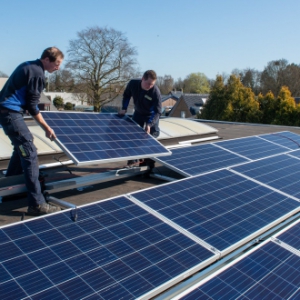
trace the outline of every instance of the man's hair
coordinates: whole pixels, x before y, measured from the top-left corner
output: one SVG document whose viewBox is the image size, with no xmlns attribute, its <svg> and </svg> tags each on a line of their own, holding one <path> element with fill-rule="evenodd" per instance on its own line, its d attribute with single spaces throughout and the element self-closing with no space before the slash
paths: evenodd
<svg viewBox="0 0 300 300">
<path fill-rule="evenodd" d="M 48 57 L 50 62 L 55 62 L 57 58 L 64 58 L 64 55 L 62 51 L 55 47 L 47 47 L 43 52 L 41 56 L 41 59 L 44 59 Z"/>
<path fill-rule="evenodd" d="M 149 78 L 153 79 L 151 80 L 156 80 L 157 78 L 156 72 L 152 70 L 148 70 L 143 74 L 143 78 L 146 80 Z"/>
</svg>

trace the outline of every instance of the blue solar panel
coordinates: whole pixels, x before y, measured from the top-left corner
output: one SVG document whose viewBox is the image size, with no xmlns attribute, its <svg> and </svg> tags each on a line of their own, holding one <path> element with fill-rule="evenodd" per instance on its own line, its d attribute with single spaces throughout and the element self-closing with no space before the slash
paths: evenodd
<svg viewBox="0 0 300 300">
<path fill-rule="evenodd" d="M 190 289 L 188 294 L 184 293 L 177 298 L 188 300 L 203 299 L 298 299 L 299 295 L 300 269 L 300 257 L 272 242 L 269 242 L 231 266 L 201 285 Z"/>
<path fill-rule="evenodd" d="M 234 170 L 257 180 L 272 187 L 295 197 L 300 198 L 300 160 L 292 157 L 289 155 L 280 155 L 278 156 L 272 157 L 249 163 L 237 167 L 231 168 Z"/>
<path fill-rule="evenodd" d="M 266 141 L 258 137 L 248 137 L 244 138 L 219 142 L 215 144 L 223 148 L 250 159 L 254 160 L 278 154 L 287 152 L 290 150 L 285 147 Z"/>
<path fill-rule="evenodd" d="M 43 111 L 42 114 L 47 123 L 52 127 L 56 134 L 58 144 L 67 155 L 77 164 L 87 164 L 93 162 L 107 162 L 127 159 L 128 158 L 141 158 L 165 155 L 172 153 L 130 119 L 127 117 L 121 118 L 115 114 L 78 113 L 72 112 L 67 113 L 63 112 L 47 112 Z"/>
<path fill-rule="evenodd" d="M 239 156 L 228 151 L 221 149 L 213 144 L 207 144 L 203 145 L 200 145 L 175 149 L 172 149 L 172 155 L 159 158 L 157 160 L 174 170 L 186 176 L 191 176 L 196 175 L 215 170 L 224 168 L 242 163 L 248 161 L 247 159 Z"/>
<path fill-rule="evenodd" d="M 62 212 L 0 229 L 0 299 L 19 299 L 29 297 L 33 299 L 80 299 L 119 299 L 123 297 L 127 299 L 134 299 L 168 283 L 176 277 L 214 257 L 214 254 L 124 197 L 120 197 L 78 208 L 78 219 L 77 223 L 71 222 L 70 211 Z"/>
<path fill-rule="evenodd" d="M 264 228 L 277 220 L 281 218 L 287 218 L 289 213 L 294 213 L 300 209 L 299 202 L 275 192 L 274 191 L 226 170 L 219 171 L 207 174 L 182 180 L 154 188 L 131 194 L 134 197 L 169 219 L 221 251 L 233 246 Z"/>
<path fill-rule="evenodd" d="M 263 135 L 260 135 L 260 137 L 267 140 L 280 145 L 283 146 L 287 147 L 287 148 L 292 150 L 300 148 L 300 135 L 287 131 L 283 132 L 279 132 L 270 134 Z"/>
<path fill-rule="evenodd" d="M 293 247 L 298 250 L 300 250 L 300 224 L 299 222 L 281 234 L 276 237 L 278 239 Z"/>
<path fill-rule="evenodd" d="M 296 150 L 296 151 L 289 152 L 288 155 L 298 158 L 300 158 L 300 150 Z"/>
</svg>

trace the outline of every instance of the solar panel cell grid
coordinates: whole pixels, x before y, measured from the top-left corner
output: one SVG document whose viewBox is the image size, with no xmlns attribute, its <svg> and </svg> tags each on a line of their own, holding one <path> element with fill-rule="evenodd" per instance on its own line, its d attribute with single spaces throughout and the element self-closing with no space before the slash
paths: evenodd
<svg viewBox="0 0 300 300">
<path fill-rule="evenodd" d="M 299 250 L 300 250 L 300 223 L 297 223 L 297 224 L 290 228 L 289 229 L 278 236 L 277 237 L 278 239 L 295 248 Z"/>
<path fill-rule="evenodd" d="M 216 143 L 219 146 L 223 148 L 231 151 L 252 160 L 258 159 L 269 156 L 282 153 L 290 151 L 285 147 L 278 145 L 274 144 L 259 138 L 260 137 L 249 137 L 233 140 L 224 141 Z"/>
<path fill-rule="evenodd" d="M 300 271 L 300 258 L 287 250 L 271 242 L 269 242 L 263 246 L 236 263 L 186 295 L 180 298 L 181 299 L 232 299 L 289 299 L 295 295 L 299 289 Z"/>
<path fill-rule="evenodd" d="M 169 184 L 166 186 L 162 186 L 131 194 L 133 197 L 147 205 L 161 214 L 208 243 L 217 249 L 222 251 L 230 247 L 259 230 L 287 214 L 299 208 L 298 202 L 235 174 L 229 171 L 225 170 L 191 178 Z"/>
<path fill-rule="evenodd" d="M 248 161 L 246 159 L 222 149 L 219 148 L 213 145 L 205 144 L 207 145 L 201 145 L 190 147 L 181 148 L 172 150 L 172 155 L 159 158 L 160 161 L 186 176 L 191 176 L 223 168 L 242 163 Z"/>
<path fill-rule="evenodd" d="M 295 197 L 299 198 L 300 194 L 299 186 L 300 170 L 300 160 L 289 156 L 285 154 L 274 157 L 269 158 L 245 164 L 231 169 L 248 176 L 257 180 L 272 187 Z"/>
<path fill-rule="evenodd" d="M 56 133 L 57 137 L 57 141 L 62 148 L 76 164 L 84 164 L 97 161 L 110 161 L 123 160 L 129 157 L 140 157 L 145 156 L 150 157 L 170 154 L 170 152 L 157 141 L 136 124 L 128 118 L 121 118 L 117 115 L 111 114 L 77 113 L 63 113 L 43 112 L 43 117 Z"/>
<path fill-rule="evenodd" d="M 108 299 L 109 295 L 124 295 L 129 299 L 134 299 L 165 283 L 209 258 L 214 257 L 212 253 L 141 208 L 124 197 L 120 197 L 97 204 L 80 208 L 79 213 L 80 217 L 76 223 L 71 221 L 69 212 L 64 212 L 40 219 L 42 227 L 38 228 L 38 220 L 4 228 L 0 232 L 4 240 L 0 248 L 0 280 L 1 299 L 22 298 L 28 297 L 40 299 L 48 289 L 53 297 L 73 299 L 80 299 L 93 296 Z M 94 212 L 93 217 L 88 214 Z"/>
<path fill-rule="evenodd" d="M 298 149 L 300 146 L 300 135 L 290 132 L 286 131 L 284 132 L 280 132 L 264 135 L 260 135 L 260 137 L 267 140 L 282 146 L 286 147 L 290 149 Z"/>
</svg>

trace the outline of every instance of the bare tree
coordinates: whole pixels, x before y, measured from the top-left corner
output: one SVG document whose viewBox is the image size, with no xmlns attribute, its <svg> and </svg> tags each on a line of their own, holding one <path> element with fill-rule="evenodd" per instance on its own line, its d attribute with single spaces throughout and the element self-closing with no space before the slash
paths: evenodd
<svg viewBox="0 0 300 300">
<path fill-rule="evenodd" d="M 184 83 L 184 82 L 181 78 L 181 77 L 177 79 L 174 84 L 174 89 L 178 91 L 183 91 Z"/>
<path fill-rule="evenodd" d="M 300 95 L 300 84 L 299 86 L 300 78 L 300 66 L 295 64 L 290 64 L 283 70 L 282 86 L 287 86 L 294 97 L 296 97 Z"/>
<path fill-rule="evenodd" d="M 94 111 L 100 111 L 102 105 L 112 100 L 121 93 L 123 88 L 134 72 L 136 50 L 129 43 L 127 39 L 122 32 L 109 28 L 101 28 L 97 26 L 83 30 L 77 33 L 77 39 L 70 41 L 68 50 L 69 58 L 67 64 L 67 68 L 71 70 L 77 83 L 80 82 L 85 88 L 88 95 L 92 99 L 94 107 Z"/>
<path fill-rule="evenodd" d="M 261 72 L 258 71 L 254 69 L 248 68 L 247 68 L 243 70 L 235 69 L 232 71 L 232 75 L 234 75 L 240 78 L 241 83 L 246 87 L 251 88 L 253 92 L 257 95 L 260 93 L 261 89 L 260 84 L 261 76 Z"/>
<path fill-rule="evenodd" d="M 286 59 L 282 59 L 280 60 L 270 61 L 263 71 L 261 75 L 261 83 L 262 93 L 265 94 L 270 91 L 272 91 L 275 96 L 277 96 L 280 90 L 283 85 L 284 71 L 288 65 L 288 61 Z"/>
<path fill-rule="evenodd" d="M 161 92 L 161 94 L 167 94 L 172 91 L 174 83 L 174 80 L 171 75 L 166 75 L 163 77 L 159 76 L 156 82 L 157 86 L 158 86 Z"/>
</svg>

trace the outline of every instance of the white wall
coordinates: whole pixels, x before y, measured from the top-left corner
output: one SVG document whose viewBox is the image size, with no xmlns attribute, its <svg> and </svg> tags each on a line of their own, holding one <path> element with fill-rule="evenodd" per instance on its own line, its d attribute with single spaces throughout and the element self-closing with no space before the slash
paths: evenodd
<svg viewBox="0 0 300 300">
<path fill-rule="evenodd" d="M 65 104 L 68 102 L 69 102 L 76 105 L 87 105 L 87 101 L 85 100 L 82 104 L 81 99 L 80 97 L 79 99 L 79 95 L 75 93 L 57 92 L 44 92 L 45 95 L 51 97 L 51 101 L 53 104 L 53 99 L 57 96 L 58 96 L 62 97 Z"/>
</svg>

